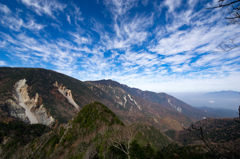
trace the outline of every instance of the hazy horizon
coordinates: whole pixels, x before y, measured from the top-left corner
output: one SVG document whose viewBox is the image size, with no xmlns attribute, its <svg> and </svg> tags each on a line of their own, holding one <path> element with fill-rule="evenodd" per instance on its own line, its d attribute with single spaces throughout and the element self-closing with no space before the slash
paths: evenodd
<svg viewBox="0 0 240 159">
<path fill-rule="evenodd" d="M 236 110 L 237 113 L 240 103 L 240 96 L 239 92 L 233 92 L 222 94 L 220 93 L 222 92 L 207 92 L 203 93 L 189 92 L 188 93 L 182 92 L 181 93 L 177 92 L 177 93 L 170 92 L 167 94 L 174 96 L 174 97 L 179 99 L 190 105 L 194 107 L 201 107 L 205 106 L 213 108 L 222 108 Z M 228 92 L 227 90 L 226 92 Z"/>
</svg>

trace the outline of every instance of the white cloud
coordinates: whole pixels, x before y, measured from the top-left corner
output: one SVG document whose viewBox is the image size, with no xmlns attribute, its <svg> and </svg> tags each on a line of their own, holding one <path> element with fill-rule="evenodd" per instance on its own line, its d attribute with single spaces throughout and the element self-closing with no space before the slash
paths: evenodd
<svg viewBox="0 0 240 159">
<path fill-rule="evenodd" d="M 38 15 L 42 15 L 44 14 L 48 15 L 52 17 L 55 17 L 53 12 L 57 12 L 60 11 L 62 12 L 66 6 L 65 4 L 62 4 L 58 2 L 55 0 L 21 0 L 23 4 L 24 4 L 35 11 Z"/>
<path fill-rule="evenodd" d="M 114 48 L 123 49 L 129 47 L 130 47 L 133 45 L 141 45 L 143 41 L 145 41 L 149 35 L 150 33 L 145 30 L 153 25 L 153 14 L 147 16 L 143 15 L 137 15 L 133 18 L 131 19 L 125 19 L 119 22 L 121 23 L 119 25 L 118 21 L 115 21 L 114 25 L 114 29 L 116 36 L 112 39 L 106 39 L 110 44 L 111 47 L 108 48 Z"/>
<path fill-rule="evenodd" d="M 183 0 L 165 0 L 164 3 L 168 8 L 169 13 L 170 12 L 175 12 L 173 11 L 181 5 L 181 1 Z"/>
<path fill-rule="evenodd" d="M 129 11 L 129 10 L 135 6 L 136 6 L 138 1 L 136 0 L 105 0 L 105 4 L 110 7 L 110 11 L 111 10 L 113 14 L 122 15 Z"/>
<path fill-rule="evenodd" d="M 185 64 L 181 66 L 171 66 L 172 72 L 183 72 L 192 70 L 193 68 L 188 65 L 190 64 Z"/>
<path fill-rule="evenodd" d="M 197 67 L 202 67 L 206 66 L 205 67 L 210 64 L 211 66 L 214 62 L 218 61 L 217 62 L 222 60 L 223 58 L 224 60 L 224 54 L 222 53 L 223 54 L 217 53 L 211 53 L 213 54 L 208 54 L 203 56 L 198 60 L 194 63 L 191 65 Z"/>
<path fill-rule="evenodd" d="M 209 101 L 209 103 L 215 103 L 215 101 Z"/>
<path fill-rule="evenodd" d="M 162 61 L 162 62 L 169 63 L 175 65 L 176 65 L 180 64 L 185 63 L 191 59 L 193 56 L 194 58 L 194 55 L 186 54 L 184 55 L 177 55 L 165 57 Z"/>
<path fill-rule="evenodd" d="M 4 61 L 0 61 L 0 66 L 2 66 L 6 65 L 6 62 Z"/>
<path fill-rule="evenodd" d="M 70 32 L 70 35 L 74 37 L 74 40 L 73 41 L 79 45 L 82 44 L 90 43 L 91 39 L 90 41 L 90 38 L 87 38 L 80 35 L 82 34 L 74 33 Z"/>
<path fill-rule="evenodd" d="M 1 49 L 7 52 L 7 56 L 21 62 L 27 66 L 50 66 L 55 70 L 59 71 L 83 80 L 113 79 L 125 84 L 147 90 L 158 91 L 201 91 L 229 89 L 240 89 L 240 88 L 235 86 L 239 77 L 239 60 L 240 56 L 239 49 L 233 50 L 229 52 L 214 52 L 220 42 L 231 37 L 239 32 L 238 25 L 227 25 L 221 15 L 214 11 L 207 11 L 203 9 L 197 12 L 194 11 L 194 7 L 198 2 L 191 0 L 186 4 L 182 11 L 178 11 L 182 5 L 181 1 L 165 1 L 161 4 L 153 4 L 159 7 L 167 7 L 167 18 L 164 12 L 160 13 L 153 9 L 151 12 L 146 11 L 134 13 L 130 11 L 140 3 L 150 6 L 150 1 L 144 0 L 139 1 L 113 0 L 105 2 L 109 14 L 105 11 L 104 15 L 107 20 L 103 22 L 97 17 L 82 17 L 85 15 L 78 5 L 71 3 L 67 6 L 56 1 L 44 0 L 21 0 L 27 7 L 40 15 L 46 15 L 53 17 L 60 15 L 64 17 L 57 19 L 48 19 L 51 26 L 49 26 L 40 19 L 34 19 L 34 15 L 27 17 L 22 17 L 23 13 L 16 13 L 5 11 L 0 7 L 2 18 L 0 21 L 1 26 L 8 28 L 9 32 L 4 33 L 0 32 L 0 45 Z M 53 4 L 61 5 L 63 7 L 55 7 Z M 64 14 L 58 14 L 64 10 Z M 31 36 L 33 32 L 35 36 Z"/>
<path fill-rule="evenodd" d="M 32 18 L 30 21 L 29 21 L 25 24 L 24 25 L 25 28 L 32 30 L 41 30 L 46 26 L 41 24 L 36 23 Z"/>
<path fill-rule="evenodd" d="M 159 40 L 157 40 L 157 45 L 149 46 L 149 51 L 156 52 L 163 55 L 172 55 L 177 54 L 183 52 L 196 52 L 200 53 L 209 52 L 215 50 L 222 41 L 232 37 L 236 34 L 240 32 L 237 25 L 226 25 L 225 21 L 222 17 L 221 13 L 212 11 L 211 13 L 207 13 L 203 14 L 204 9 L 197 13 L 191 14 L 193 13 L 192 9 L 185 12 L 176 13 L 177 17 L 172 18 L 173 22 L 166 25 L 166 30 L 163 37 L 161 33 L 156 35 L 160 35 Z M 186 25 L 188 29 L 179 31 L 178 29 Z M 206 13 L 206 8 L 205 11 Z M 161 32 L 162 34 L 162 29 Z"/>
<path fill-rule="evenodd" d="M 119 60 L 120 60 L 122 65 L 127 66 L 135 66 L 135 65 L 139 66 L 143 66 L 148 68 L 153 66 L 154 65 L 159 64 L 158 58 L 157 55 L 151 54 L 144 52 L 136 52 L 126 51 L 125 54 L 121 54 L 118 59 Z"/>
<path fill-rule="evenodd" d="M 0 25 L 1 24 L 3 26 L 15 31 L 21 31 L 22 28 L 25 28 L 33 31 L 37 31 L 42 30 L 45 26 L 46 25 L 39 24 L 34 20 L 36 19 L 34 19 L 30 17 L 31 18 L 27 18 L 26 17 L 27 21 L 25 21 L 21 18 L 19 17 L 18 13 L 15 13 L 9 12 L 9 14 L 5 14 L 1 15 Z"/>
<path fill-rule="evenodd" d="M 11 13 L 11 11 L 7 6 L 0 3 L 0 12 L 6 13 L 7 14 Z"/>
<path fill-rule="evenodd" d="M 65 15 L 67 16 L 67 20 L 71 26 L 71 22 L 70 15 Z"/>
</svg>

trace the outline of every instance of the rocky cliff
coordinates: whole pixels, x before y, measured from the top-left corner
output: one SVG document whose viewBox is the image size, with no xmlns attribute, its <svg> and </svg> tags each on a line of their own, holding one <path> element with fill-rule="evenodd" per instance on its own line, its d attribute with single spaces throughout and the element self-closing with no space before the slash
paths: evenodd
<svg viewBox="0 0 240 159">
<path fill-rule="evenodd" d="M 19 105 L 26 110 L 26 114 L 29 119 L 32 116 L 30 123 L 48 123 L 52 121 L 48 116 L 52 116 L 59 124 L 67 123 L 83 106 L 93 101 L 97 101 L 102 103 L 105 105 L 118 115 L 121 120 L 127 125 L 136 122 L 145 122 L 154 126 L 164 131 L 168 130 L 168 129 L 181 130 L 183 125 L 188 127 L 192 121 L 192 120 L 178 112 L 164 107 L 158 103 L 154 103 L 128 92 L 121 88 L 111 84 L 111 86 L 95 85 L 91 83 L 83 82 L 68 76 L 49 70 L 33 68 L 0 68 L 0 83 L 1 87 L 0 92 L 0 102 L 12 98 L 12 92 L 13 86 L 15 86 L 14 90 L 16 99 L 14 97 L 13 101 L 18 101 Z M 4 110 L 2 113 L 8 114 Z M 177 105 L 171 101 L 172 104 Z M 38 120 L 42 119 L 42 121 Z"/>
<path fill-rule="evenodd" d="M 57 87 L 59 92 L 66 98 L 69 102 L 70 103 L 79 111 L 80 109 L 81 108 L 77 105 L 72 96 L 71 90 L 67 89 L 65 86 L 61 85 L 60 86 L 56 80 L 53 86 Z"/>
<path fill-rule="evenodd" d="M 5 110 L 7 110 L 9 114 L 10 115 L 16 118 L 21 119 L 26 123 L 37 124 L 35 123 L 40 123 L 42 124 L 51 126 L 54 122 L 54 118 L 53 117 L 48 115 L 47 111 L 44 107 L 43 104 L 39 106 L 36 105 L 39 97 L 37 93 L 36 94 L 34 98 L 30 98 L 28 94 L 28 89 L 27 91 L 28 86 L 26 83 L 26 79 L 21 79 L 23 80 L 20 80 L 14 84 L 12 92 L 13 92 L 13 99 L 7 99 L 5 102 Z"/>
<path fill-rule="evenodd" d="M 11 114 L 9 115 L 15 118 L 23 120 L 26 123 L 30 123 L 29 119 L 28 118 L 25 113 L 25 109 L 18 104 L 14 102 L 17 102 L 12 100 L 13 99 L 10 99 L 6 100 L 3 104 L 2 108 L 7 112 L 9 113 L 7 114 Z"/>
</svg>

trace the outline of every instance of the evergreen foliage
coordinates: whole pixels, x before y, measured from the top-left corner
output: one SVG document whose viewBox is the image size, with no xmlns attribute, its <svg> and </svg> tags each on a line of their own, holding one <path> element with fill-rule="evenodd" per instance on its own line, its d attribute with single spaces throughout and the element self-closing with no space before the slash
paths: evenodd
<svg viewBox="0 0 240 159">
<path fill-rule="evenodd" d="M 0 123 L 0 143 L 3 143 L 4 138 L 7 139 L 6 144 L 2 144 L 1 147 L 3 152 L 5 152 L 5 158 L 9 158 L 19 146 L 24 146 L 31 142 L 36 138 L 41 136 L 45 133 L 50 131 L 51 129 L 48 127 L 44 125 L 40 124 L 34 124 L 28 125 L 20 121 L 15 122 L 3 123 Z"/>
</svg>

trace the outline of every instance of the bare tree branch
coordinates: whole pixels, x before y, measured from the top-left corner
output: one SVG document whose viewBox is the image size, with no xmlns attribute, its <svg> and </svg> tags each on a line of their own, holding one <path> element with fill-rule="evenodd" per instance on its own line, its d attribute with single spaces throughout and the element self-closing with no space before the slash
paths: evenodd
<svg viewBox="0 0 240 159">
<path fill-rule="evenodd" d="M 123 152 L 128 156 L 128 159 L 130 159 L 130 152 L 131 144 L 133 141 L 137 132 L 138 131 L 136 131 L 131 127 L 123 127 L 123 128 L 120 132 L 116 132 L 110 137 L 108 141 L 108 145 L 113 146 Z"/>
<path fill-rule="evenodd" d="M 195 135 L 197 137 L 204 142 L 205 145 L 207 150 L 213 155 L 217 158 L 225 158 L 229 159 L 227 158 L 230 158 L 214 150 L 215 149 L 211 147 L 206 141 L 203 135 L 203 132 L 202 127 L 198 128 L 194 127 L 194 126 L 191 122 L 191 126 L 187 129 L 183 127 L 183 129 L 188 131 Z M 200 131 L 200 135 L 197 134 L 194 130 Z"/>
<path fill-rule="evenodd" d="M 225 0 L 219 0 L 218 3 L 219 1 L 219 5 L 214 7 L 206 8 L 208 9 L 212 9 L 225 7 L 233 4 L 236 3 L 240 2 L 240 0 L 237 0 L 224 4 L 223 5 L 224 1 L 227 1 Z"/>
</svg>

